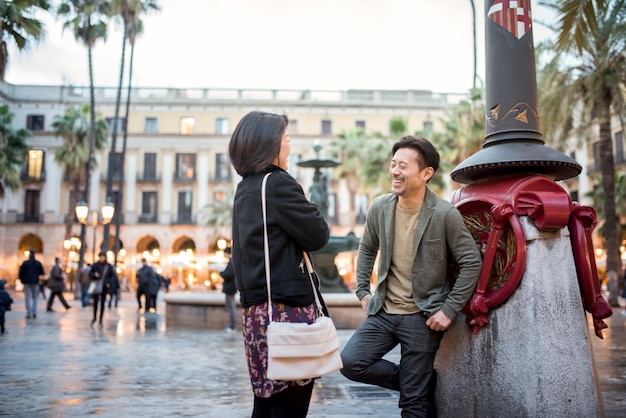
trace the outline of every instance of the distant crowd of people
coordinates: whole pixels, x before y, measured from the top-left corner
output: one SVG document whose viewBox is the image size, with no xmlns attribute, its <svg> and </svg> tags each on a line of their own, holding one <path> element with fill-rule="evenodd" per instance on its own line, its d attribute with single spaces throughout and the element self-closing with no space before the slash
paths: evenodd
<svg viewBox="0 0 626 418">
<path fill-rule="evenodd" d="M 36 252 L 33 248 L 28 251 L 28 258 L 19 266 L 18 279 L 23 287 L 27 319 L 37 318 L 39 293 L 46 304 L 46 312 L 54 312 L 53 303 L 57 298 L 66 311 L 73 308 L 65 298 L 67 276 L 63 270 L 61 258 L 57 257 L 47 277 L 43 265 L 36 257 Z M 96 322 L 102 328 L 105 306 L 118 308 L 122 290 L 130 291 L 128 281 L 125 277 L 120 280 L 114 266 L 107 261 L 106 253 L 101 252 L 96 263 L 88 264 L 77 272 L 77 284 L 80 288 L 80 301 L 82 308 L 87 308 L 91 299 L 93 307 L 92 327 Z M 155 313 L 157 308 L 157 298 L 159 290 L 163 288 L 168 292 L 171 281 L 160 275 L 142 259 L 142 266 L 137 273 L 137 279 L 138 283 L 136 295 L 139 308 L 139 312 Z M 6 288 L 6 279 L 0 279 L 0 333 L 5 334 L 5 312 L 11 310 L 11 304 L 14 302 Z M 142 296 L 145 300 L 142 306 Z"/>
</svg>

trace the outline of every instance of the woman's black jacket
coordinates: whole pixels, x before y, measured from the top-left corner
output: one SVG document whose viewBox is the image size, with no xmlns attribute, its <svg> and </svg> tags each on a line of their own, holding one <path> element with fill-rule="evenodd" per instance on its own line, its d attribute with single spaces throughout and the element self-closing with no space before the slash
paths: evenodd
<svg viewBox="0 0 626 418">
<path fill-rule="evenodd" d="M 329 227 L 318 207 L 307 200 L 302 188 L 290 174 L 278 167 L 273 166 L 268 170 L 272 173 L 268 178 L 266 188 L 267 214 L 267 224 L 269 244 L 272 301 L 298 307 L 306 306 L 314 302 L 314 296 L 301 251 L 313 251 L 321 249 L 329 240 Z M 237 187 L 233 210 L 233 232 L 232 261 L 242 306 L 247 307 L 267 301 L 263 237 L 263 221 L 261 199 L 261 191 L 262 179 L 266 173 L 258 173 L 244 177 Z"/>
</svg>

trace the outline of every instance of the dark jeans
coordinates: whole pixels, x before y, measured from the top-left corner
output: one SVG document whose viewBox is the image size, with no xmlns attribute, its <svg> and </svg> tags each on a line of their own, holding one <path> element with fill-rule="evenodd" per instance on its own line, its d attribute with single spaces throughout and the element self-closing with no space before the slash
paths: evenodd
<svg viewBox="0 0 626 418">
<path fill-rule="evenodd" d="M 427 318 L 420 313 L 407 315 L 391 315 L 382 311 L 375 315 L 368 316 L 363 323 L 355 332 L 341 353 L 344 366 L 341 373 L 350 380 L 376 385 L 400 392 L 399 406 L 402 410 L 401 417 L 427 417 L 429 412 L 429 382 L 434 372 L 433 368 L 434 358 L 444 333 L 430 330 L 425 323 Z M 400 364 L 396 364 L 382 357 L 398 345 L 402 346 Z"/>
<path fill-rule="evenodd" d="M 314 381 L 304 386 L 297 385 L 291 386 L 284 390 L 268 398 L 254 397 L 254 408 L 251 418 L 303 418 L 307 416 L 311 396 L 313 388 Z"/>
<path fill-rule="evenodd" d="M 97 316 L 98 304 L 100 301 L 100 308 L 99 323 L 102 324 L 106 298 L 106 294 L 102 293 L 103 294 L 96 294 L 92 295 L 93 299 L 93 317 L 92 324 L 95 323 Z"/>
<path fill-rule="evenodd" d="M 89 284 L 81 284 L 81 301 L 82 307 L 87 307 L 89 303 L 89 296 L 88 292 Z"/>
<path fill-rule="evenodd" d="M 0 333 L 4 334 L 5 332 L 5 310 L 4 308 L 0 308 Z"/>
<path fill-rule="evenodd" d="M 69 310 L 70 306 L 65 299 L 63 293 L 63 291 L 51 291 L 48 300 L 47 305 L 47 309 L 49 312 L 52 308 L 52 306 L 55 296 L 58 297 L 58 298 L 61 303 L 65 308 Z"/>
<path fill-rule="evenodd" d="M 145 306 L 145 310 L 148 311 L 150 307 L 150 297 L 147 288 L 140 285 L 137 290 L 136 295 L 137 300 L 139 309 L 142 309 L 141 297 L 143 296 L 145 301 L 144 306 Z"/>
<path fill-rule="evenodd" d="M 108 304 L 108 308 L 110 309 L 114 299 L 114 305 L 117 309 L 119 298 L 119 289 L 117 292 L 113 293 L 109 293 L 110 298 L 109 299 Z"/>
</svg>

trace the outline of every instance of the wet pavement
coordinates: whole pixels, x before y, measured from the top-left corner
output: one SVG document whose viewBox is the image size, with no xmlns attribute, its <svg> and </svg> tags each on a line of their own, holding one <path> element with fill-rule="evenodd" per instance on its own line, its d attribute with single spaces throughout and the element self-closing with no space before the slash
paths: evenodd
<svg viewBox="0 0 626 418">
<path fill-rule="evenodd" d="M 37 319 L 26 319 L 22 293 L 11 292 L 16 302 L 7 314 L 7 334 L 0 336 L 0 416 L 23 417 L 82 417 L 92 415 L 107 417 L 250 417 L 252 397 L 245 361 L 241 334 L 165 326 L 165 304 L 160 300 L 157 314 L 138 313 L 136 301 L 130 293 L 124 293 L 118 307 L 105 312 L 103 328 L 91 326 L 92 308 L 82 309 L 78 300 L 69 301 L 73 308 L 67 312 L 55 301 L 56 312 L 47 312 L 40 298 Z M 308 417 L 400 417 L 397 393 L 376 387 L 352 382 L 337 372 L 316 381 Z M 608 319 L 609 328 L 604 331 L 605 339 L 591 338 L 606 415 L 609 418 L 626 417 L 626 317 L 620 314 L 622 308 L 617 308 L 613 317 Z M 342 345 L 350 338 L 353 330 L 339 330 Z M 399 358 L 399 350 L 394 350 L 388 357 L 393 360 Z"/>
</svg>

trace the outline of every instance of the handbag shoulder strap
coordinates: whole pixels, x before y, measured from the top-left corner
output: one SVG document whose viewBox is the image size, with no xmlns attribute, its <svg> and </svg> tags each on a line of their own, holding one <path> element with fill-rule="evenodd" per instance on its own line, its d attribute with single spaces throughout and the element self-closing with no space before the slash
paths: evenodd
<svg viewBox="0 0 626 418">
<path fill-rule="evenodd" d="M 270 269 L 269 244 L 267 230 L 267 217 L 266 194 L 266 187 L 267 179 L 271 173 L 267 173 L 264 177 L 262 183 L 262 208 L 263 216 L 264 238 L 264 251 L 265 261 L 266 283 L 268 295 L 268 323 L 272 321 L 272 315 L 273 311 L 271 298 Z M 321 316 L 322 313 L 322 307 L 312 276 L 313 269 L 312 264 L 307 253 L 303 251 L 303 257 L 304 257 L 312 288 L 317 308 Z"/>
</svg>

